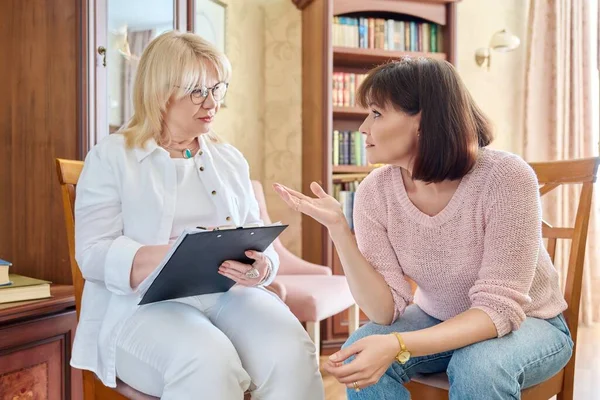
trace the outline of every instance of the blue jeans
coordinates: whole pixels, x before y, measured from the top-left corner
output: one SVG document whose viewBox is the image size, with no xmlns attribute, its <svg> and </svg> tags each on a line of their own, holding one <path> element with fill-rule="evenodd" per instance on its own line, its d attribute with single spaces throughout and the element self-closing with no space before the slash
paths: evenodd
<svg viewBox="0 0 600 400">
<path fill-rule="evenodd" d="M 573 342 L 562 314 L 554 318 L 547 320 L 528 318 L 522 323 L 520 329 L 503 337 L 484 341 L 456 350 L 432 355 L 412 358 L 404 365 L 395 361 L 376 384 L 365 388 L 358 392 L 348 388 L 348 400 L 410 400 L 410 394 L 403 384 L 408 382 L 416 374 L 440 373 L 446 370 L 450 384 L 450 400 L 520 399 L 520 391 L 550 378 L 566 365 L 572 354 Z M 344 347 L 368 335 L 413 331 L 430 327 L 442 322 L 425 313 L 416 305 L 409 305 L 403 316 L 390 326 L 386 326 L 370 323 L 360 328 L 349 338 Z"/>
</svg>

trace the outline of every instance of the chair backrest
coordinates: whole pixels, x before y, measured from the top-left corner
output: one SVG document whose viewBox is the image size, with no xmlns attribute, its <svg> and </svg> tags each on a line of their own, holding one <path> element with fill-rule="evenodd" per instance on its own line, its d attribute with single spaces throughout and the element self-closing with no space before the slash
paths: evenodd
<svg viewBox="0 0 600 400">
<path fill-rule="evenodd" d="M 260 181 L 252 180 L 252 184 L 255 197 L 259 206 L 261 220 L 266 224 L 271 224 L 272 221 L 268 213 L 266 201 L 263 186 Z M 274 241 L 273 245 L 280 257 L 287 255 L 287 249 L 284 247 L 279 238 Z M 281 263 L 279 273 L 286 273 L 280 269 L 283 267 L 285 271 L 285 263 Z"/>
<path fill-rule="evenodd" d="M 61 186 L 64 214 L 66 229 L 70 263 L 76 306 L 77 319 L 79 319 L 81 301 L 84 284 L 84 279 L 75 259 L 75 236 L 74 211 L 76 191 L 76 186 L 84 164 L 82 161 L 60 159 L 56 159 L 56 163 L 58 179 Z"/>
<path fill-rule="evenodd" d="M 268 213 L 264 192 L 263 185 L 259 181 L 251 180 L 255 197 L 259 206 L 260 212 L 260 216 L 265 224 L 271 224 L 272 222 Z"/>
<path fill-rule="evenodd" d="M 545 221 L 542 222 L 542 236 L 547 239 L 547 250 L 554 263 L 557 239 L 567 239 L 571 240 L 564 297 L 568 305 L 565 315 L 569 329 L 576 338 L 578 322 L 585 252 L 592 200 L 593 190 L 593 184 L 596 180 L 600 158 L 585 159 L 534 163 L 530 164 L 536 173 L 540 186 L 540 195 L 543 196 L 562 185 L 571 184 L 582 184 L 575 220 L 573 227 L 553 227 Z"/>
<path fill-rule="evenodd" d="M 553 227 L 545 221 L 542 222 L 542 236 L 547 239 L 547 250 L 554 263 L 557 239 L 566 239 L 571 240 L 564 297 L 568 305 L 564 315 L 575 344 L 572 357 L 566 366 L 561 392 L 572 393 L 574 385 L 575 365 L 575 357 L 582 285 L 585 252 L 592 201 L 593 191 L 593 185 L 596 180 L 600 158 L 532 163 L 531 165 L 537 176 L 540 187 L 540 197 L 563 185 L 570 184 L 582 184 L 575 220 L 573 227 Z"/>
<path fill-rule="evenodd" d="M 283 245 L 278 237 L 273 244 L 275 250 L 279 256 L 279 264 L 278 275 L 331 275 L 331 269 L 328 267 L 307 262 L 294 254 Z M 260 217 L 265 224 L 270 224 L 272 221 L 268 213 L 263 187 L 261 183 L 257 181 L 252 181 L 253 190 L 260 209 Z"/>
</svg>

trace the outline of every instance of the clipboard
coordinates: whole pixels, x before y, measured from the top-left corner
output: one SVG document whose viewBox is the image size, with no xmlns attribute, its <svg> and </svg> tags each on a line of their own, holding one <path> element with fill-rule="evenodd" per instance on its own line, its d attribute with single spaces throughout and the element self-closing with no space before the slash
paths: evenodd
<svg viewBox="0 0 600 400">
<path fill-rule="evenodd" d="M 265 226 L 241 227 L 209 230 L 199 229 L 184 231 L 173 245 L 170 251 L 160 265 L 140 285 L 138 290 L 141 295 L 141 301 L 137 304 L 142 305 L 177 298 L 214 293 L 225 292 L 236 284 L 233 280 L 218 273 L 219 266 L 226 260 L 238 261 L 250 265 L 255 261 L 244 254 L 248 250 L 264 252 L 272 243 L 289 225 L 274 224 Z"/>
</svg>

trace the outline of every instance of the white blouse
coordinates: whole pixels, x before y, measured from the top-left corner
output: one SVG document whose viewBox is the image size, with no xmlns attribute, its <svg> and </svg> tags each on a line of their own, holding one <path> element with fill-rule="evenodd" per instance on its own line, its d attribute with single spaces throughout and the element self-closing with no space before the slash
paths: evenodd
<svg viewBox="0 0 600 400">
<path fill-rule="evenodd" d="M 176 169 L 177 177 L 177 198 L 172 229 L 170 236 L 170 243 L 174 242 L 181 235 L 185 229 L 199 227 L 213 227 L 223 225 L 222 221 L 217 220 L 217 209 L 211 198 L 211 194 L 206 189 L 206 182 L 204 182 L 203 176 L 205 171 L 199 171 L 193 158 L 188 159 L 180 158 L 178 159 L 173 159 Z"/>
<path fill-rule="evenodd" d="M 200 138 L 200 151 L 190 160 L 173 159 L 166 150 L 158 146 L 155 141 L 149 141 L 144 148 L 126 149 L 123 135 L 115 133 L 102 140 L 88 153 L 76 190 L 75 213 L 75 257 L 85 281 L 79 321 L 74 342 L 71 361 L 73 367 L 92 371 L 109 387 L 116 387 L 115 355 L 117 338 L 124 322 L 138 307 L 140 296 L 130 285 L 130 273 L 135 254 L 142 245 L 167 244 L 185 228 L 201 222 L 207 226 L 261 224 L 259 209 L 250 180 L 248 163 L 240 152 L 231 145 L 215 143 L 203 134 Z M 271 245 L 265 252 L 272 264 L 272 273 L 264 285 L 271 284 L 279 265 L 279 258 Z"/>
</svg>

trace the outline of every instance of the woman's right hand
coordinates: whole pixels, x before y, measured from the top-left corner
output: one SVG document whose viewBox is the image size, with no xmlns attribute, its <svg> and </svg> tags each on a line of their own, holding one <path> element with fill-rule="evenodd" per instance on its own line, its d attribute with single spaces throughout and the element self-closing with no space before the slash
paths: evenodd
<svg viewBox="0 0 600 400">
<path fill-rule="evenodd" d="M 135 254 L 132 267 L 130 274 L 130 286 L 134 289 L 157 268 L 160 263 L 169 251 L 172 245 L 148 245 L 146 246 L 142 246 Z"/>
<path fill-rule="evenodd" d="M 346 220 L 340 203 L 333 197 L 328 195 L 318 183 L 312 181 L 310 188 L 317 198 L 312 198 L 277 183 L 273 185 L 274 189 L 288 206 L 296 211 L 299 211 L 311 217 L 329 229 L 342 224 L 346 224 Z"/>
</svg>

